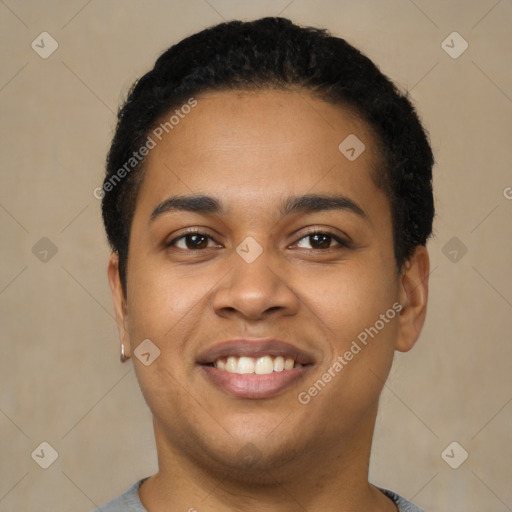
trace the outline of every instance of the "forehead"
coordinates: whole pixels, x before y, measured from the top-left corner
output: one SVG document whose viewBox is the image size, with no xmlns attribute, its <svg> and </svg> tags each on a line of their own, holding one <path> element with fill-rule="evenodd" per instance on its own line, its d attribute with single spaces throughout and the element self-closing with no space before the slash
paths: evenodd
<svg viewBox="0 0 512 512">
<path fill-rule="evenodd" d="M 304 91 L 280 91 L 268 90 L 255 92 L 241 91 L 213 92 L 196 97 L 197 105 L 192 109 L 178 110 L 171 123 L 165 124 L 177 109 L 162 118 L 158 137 L 150 133 L 156 144 L 146 158 L 144 180 L 140 191 L 137 209 L 153 207 L 170 195 L 199 193 L 222 198 L 228 203 L 240 203 L 263 210 L 271 203 L 281 205 L 283 196 L 298 195 L 306 193 L 331 193 L 335 191 L 348 195 L 357 196 L 360 201 L 377 205 L 380 192 L 370 178 L 378 160 L 372 133 L 368 125 L 347 109 L 321 100 Z"/>
</svg>

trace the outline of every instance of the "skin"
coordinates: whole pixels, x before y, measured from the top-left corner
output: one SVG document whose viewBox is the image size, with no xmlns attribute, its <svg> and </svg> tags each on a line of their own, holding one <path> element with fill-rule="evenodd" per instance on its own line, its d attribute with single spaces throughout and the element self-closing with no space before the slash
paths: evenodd
<svg viewBox="0 0 512 512">
<path fill-rule="evenodd" d="M 331 105 L 303 91 L 230 92 L 208 93 L 197 97 L 198 104 L 150 153 L 131 228 L 127 273 L 127 297 L 122 293 L 116 253 L 110 259 L 108 272 L 120 337 L 129 357 L 141 341 L 149 338 L 162 352 L 149 367 L 132 357 L 141 390 L 153 416 L 160 471 L 139 488 L 140 499 L 149 512 L 182 510 L 213 511 L 397 511 L 395 504 L 368 482 L 368 465 L 379 397 L 391 367 L 394 351 L 409 351 L 417 340 L 425 320 L 428 289 L 429 258 L 426 248 L 420 245 L 399 274 L 395 269 L 390 202 L 370 177 L 379 163 L 372 134 L 367 125 L 342 107 Z M 220 390 L 206 378 L 197 362 L 199 354 L 220 341 L 245 337 L 273 337 L 288 341 L 314 354 L 315 363 L 305 377 L 274 397 L 263 399 L 240 399 Z M 350 347 L 357 335 L 374 324 L 396 302 L 404 307 L 306 406 L 297 400 L 298 393 L 309 389 Z M 281 216 L 279 206 L 289 194 L 344 194 L 363 209 L 365 218 L 346 210 L 330 210 Z M 150 222 L 152 210 L 170 195 L 206 194 L 220 199 L 226 210 L 222 215 L 170 210 Z M 350 161 L 337 149 L 340 142 L 353 132 L 367 147 L 355 161 Z M 254 262 L 248 264 L 235 250 L 247 236 L 253 237 L 264 251 Z M 189 238 L 164 246 L 193 226 L 208 235 L 197 250 Z M 307 236 L 310 228 L 351 241 L 346 248 L 332 238 L 316 240 Z M 256 454 L 252 465 L 240 456 L 240 450 Z"/>
</svg>

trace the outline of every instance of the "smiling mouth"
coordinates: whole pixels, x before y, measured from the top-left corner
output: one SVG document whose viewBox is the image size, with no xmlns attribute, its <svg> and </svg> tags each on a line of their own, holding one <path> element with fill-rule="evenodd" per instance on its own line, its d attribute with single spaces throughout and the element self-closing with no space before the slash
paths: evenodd
<svg viewBox="0 0 512 512">
<path fill-rule="evenodd" d="M 249 357 L 245 356 L 238 357 L 234 356 L 218 359 L 211 363 L 203 363 L 199 365 L 208 381 L 221 390 L 237 398 L 250 399 L 263 399 L 272 397 L 282 393 L 306 376 L 313 364 L 298 363 L 292 357 L 274 356 Z"/>
<path fill-rule="evenodd" d="M 225 372 L 237 374 L 246 374 L 267 375 L 276 372 L 281 372 L 285 370 L 291 370 L 304 367 L 304 365 L 296 361 L 291 357 L 265 355 L 260 357 L 252 357 L 242 356 L 240 357 L 232 356 L 216 359 L 214 362 L 207 365 L 213 367 Z"/>
<path fill-rule="evenodd" d="M 208 383 L 213 384 L 215 388 L 232 396 L 245 399 L 264 399 L 276 396 L 284 392 L 304 379 L 314 365 L 315 359 L 313 354 L 281 340 L 266 338 L 268 339 L 240 339 L 227 341 L 216 344 L 198 356 L 197 363 Z"/>
</svg>

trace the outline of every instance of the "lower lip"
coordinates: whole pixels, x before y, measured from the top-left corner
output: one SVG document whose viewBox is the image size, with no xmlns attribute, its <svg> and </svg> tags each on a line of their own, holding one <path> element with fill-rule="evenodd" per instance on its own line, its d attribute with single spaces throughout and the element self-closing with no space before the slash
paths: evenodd
<svg viewBox="0 0 512 512">
<path fill-rule="evenodd" d="M 311 365 L 307 365 L 302 367 L 291 370 L 285 370 L 262 375 L 254 374 L 242 374 L 232 373 L 210 366 L 202 365 L 200 366 L 209 380 L 215 385 L 224 391 L 239 398 L 258 399 L 268 398 L 278 394 L 290 387 L 299 380 L 301 380 L 310 369 Z"/>
</svg>

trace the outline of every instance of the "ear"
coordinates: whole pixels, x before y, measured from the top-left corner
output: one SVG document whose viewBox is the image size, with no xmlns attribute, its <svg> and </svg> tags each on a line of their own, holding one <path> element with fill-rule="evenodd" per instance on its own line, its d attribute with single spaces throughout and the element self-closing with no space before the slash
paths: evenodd
<svg viewBox="0 0 512 512">
<path fill-rule="evenodd" d="M 131 356 L 130 343 L 127 326 L 127 314 L 126 299 L 123 290 L 119 273 L 119 258 L 117 253 L 112 253 L 109 260 L 108 267 L 108 278 L 114 304 L 114 308 L 120 343 L 124 344 L 125 357 Z"/>
<path fill-rule="evenodd" d="M 395 349 L 402 352 L 407 352 L 413 347 L 419 336 L 423 327 L 426 316 L 426 312 L 428 295 L 428 281 L 430 265 L 428 252 L 425 246 L 417 246 L 413 254 L 405 264 L 401 274 L 399 286 L 399 300 L 403 308 L 400 312 L 399 321 L 399 331 Z"/>
</svg>

